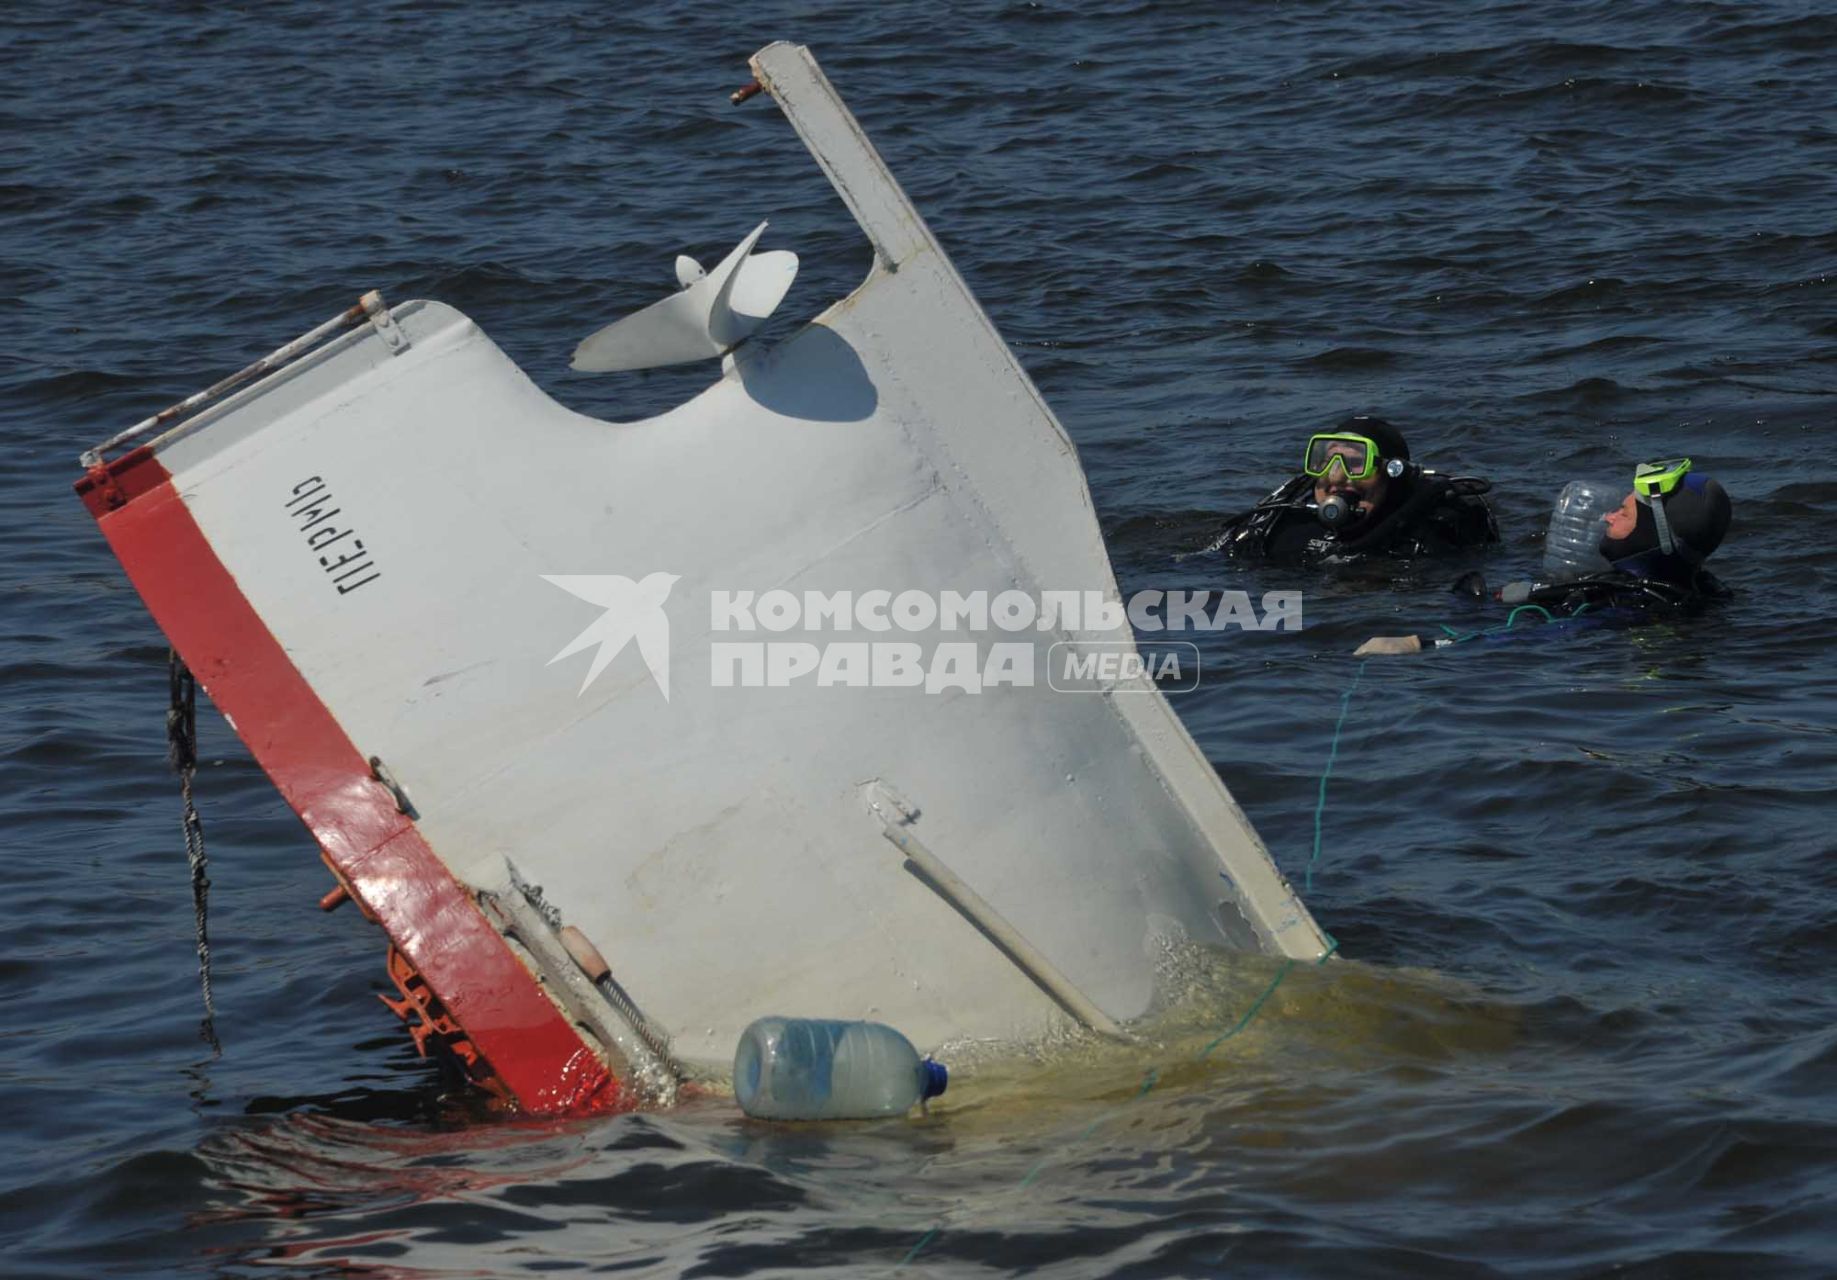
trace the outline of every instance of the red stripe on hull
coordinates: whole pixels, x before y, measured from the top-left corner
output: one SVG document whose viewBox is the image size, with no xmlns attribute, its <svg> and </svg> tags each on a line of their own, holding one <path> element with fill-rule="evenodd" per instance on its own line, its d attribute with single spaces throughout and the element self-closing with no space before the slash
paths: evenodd
<svg viewBox="0 0 1837 1280">
<path fill-rule="evenodd" d="M 526 1110 L 547 1114 L 617 1107 L 623 1091 L 482 913 L 470 892 L 458 882 L 372 774 L 367 761 L 261 621 L 150 451 L 134 460 L 132 500 L 104 508 L 89 485 L 78 484 L 101 529 L 157 623 L 322 848 L 328 862 L 426 981 L 505 1087 Z"/>
</svg>

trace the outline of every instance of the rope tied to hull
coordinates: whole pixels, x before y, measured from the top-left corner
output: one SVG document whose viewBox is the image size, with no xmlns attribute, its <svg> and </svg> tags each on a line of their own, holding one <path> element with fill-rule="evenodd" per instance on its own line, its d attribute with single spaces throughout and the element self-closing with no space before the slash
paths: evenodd
<svg viewBox="0 0 1837 1280">
<path fill-rule="evenodd" d="M 183 808 L 182 824 L 188 860 L 195 917 L 195 931 L 201 989 L 205 1013 L 199 1028 L 200 1037 L 210 1045 L 214 1056 L 221 1056 L 222 1048 L 215 1030 L 208 933 L 208 860 L 203 837 L 203 824 L 193 802 L 192 784 L 197 762 L 196 717 L 196 680 L 175 650 L 169 650 L 169 706 L 166 719 L 169 766 L 179 775 Z"/>
</svg>

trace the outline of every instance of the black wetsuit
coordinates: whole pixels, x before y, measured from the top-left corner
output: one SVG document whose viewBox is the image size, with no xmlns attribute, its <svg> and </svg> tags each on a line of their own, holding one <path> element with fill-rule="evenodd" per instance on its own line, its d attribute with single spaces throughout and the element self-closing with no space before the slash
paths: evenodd
<svg viewBox="0 0 1837 1280">
<path fill-rule="evenodd" d="M 1661 614 L 1693 611 L 1710 602 L 1730 598 L 1732 592 L 1713 575 L 1700 567 L 1681 579 L 1639 575 L 1615 569 L 1588 575 L 1567 582 L 1514 584 L 1502 590 L 1502 600 L 1536 604 L 1562 616 L 1573 616 L 1585 609 L 1628 609 Z"/>
<path fill-rule="evenodd" d="M 1448 477 L 1424 469 L 1392 483 L 1383 506 L 1349 529 L 1331 532 L 1319 523 L 1313 496 L 1314 480 L 1306 475 L 1295 476 L 1252 508 L 1228 520 L 1214 547 L 1229 555 L 1262 558 L 1273 562 L 1307 564 L 1376 555 L 1402 559 L 1500 541 L 1494 514 L 1482 495 L 1491 489 L 1489 481 L 1468 477 Z"/>
<path fill-rule="evenodd" d="M 1526 582 L 1510 583 L 1495 593 L 1488 592 L 1477 573 L 1466 575 L 1454 585 L 1454 591 L 1484 599 L 1490 595 L 1513 608 L 1503 622 L 1474 631 L 1444 627 L 1441 633 L 1419 636 L 1423 648 L 1440 647 L 1472 640 L 1519 638 L 1526 634 L 1520 618 L 1532 623 L 1556 623 L 1558 627 L 1544 634 L 1567 633 L 1599 627 L 1618 627 L 1697 612 L 1705 606 L 1731 598 L 1733 593 L 1708 570 L 1675 564 L 1670 573 L 1651 577 L 1617 568 L 1558 583 Z"/>
</svg>

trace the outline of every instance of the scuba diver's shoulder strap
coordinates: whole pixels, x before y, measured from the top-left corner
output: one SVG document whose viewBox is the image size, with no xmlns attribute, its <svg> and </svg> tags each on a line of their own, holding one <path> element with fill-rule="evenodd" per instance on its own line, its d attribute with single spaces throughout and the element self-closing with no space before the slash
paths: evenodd
<svg viewBox="0 0 1837 1280">
<path fill-rule="evenodd" d="M 1512 606 L 1528 604 L 1567 614 L 1587 608 L 1619 606 L 1674 609 L 1688 608 L 1704 601 L 1728 599 L 1733 593 L 1712 575 L 1700 569 L 1689 585 L 1683 585 L 1613 569 L 1556 582 L 1525 580 L 1508 582 L 1491 591 L 1478 571 L 1465 574 L 1451 586 L 1451 592 L 1480 600 L 1491 598 Z"/>
<path fill-rule="evenodd" d="M 1410 495 L 1373 527 L 1356 538 L 1340 541 L 1335 550 L 1340 554 L 1357 554 L 1383 550 L 1399 551 L 1405 554 L 1420 554 L 1438 543 L 1459 547 L 1485 544 L 1500 541 L 1496 520 L 1483 495 L 1491 490 L 1491 482 L 1479 477 L 1445 475 L 1422 468 L 1414 473 Z"/>
<path fill-rule="evenodd" d="M 1611 569 L 1554 584 L 1533 584 L 1524 599 L 1528 602 L 1575 613 L 1579 608 L 1621 606 L 1635 608 L 1673 610 L 1687 608 L 1701 600 L 1705 593 L 1697 588 Z"/>
<path fill-rule="evenodd" d="M 1304 495 L 1312 491 L 1312 479 L 1305 475 L 1297 475 L 1288 480 L 1258 502 L 1254 507 L 1227 518 L 1211 548 L 1237 554 L 1261 553 L 1267 550 L 1267 543 L 1285 514 L 1303 509 Z"/>
<path fill-rule="evenodd" d="M 1334 548 L 1335 555 L 1358 555 L 1388 549 L 1418 528 L 1426 514 L 1444 499 L 1449 483 L 1448 478 L 1426 471 L 1419 471 L 1415 475 L 1410 493 L 1401 503 L 1369 529 L 1355 537 L 1337 539 Z"/>
<path fill-rule="evenodd" d="M 1557 623 L 1565 630 L 1613 624 L 1613 619 L 1628 620 L 1632 611 L 1674 613 L 1691 610 L 1710 600 L 1725 600 L 1734 594 L 1715 577 L 1700 569 L 1687 586 L 1613 569 L 1557 583 L 1528 581 L 1508 582 L 1495 592 L 1489 592 L 1481 575 L 1474 571 L 1463 576 L 1450 587 L 1453 592 L 1482 601 L 1490 596 L 1512 607 L 1502 624 L 1464 631 L 1444 625 L 1441 635 L 1420 635 L 1421 648 L 1440 648 L 1477 639 L 1498 639 L 1528 623 Z"/>
<path fill-rule="evenodd" d="M 1490 480 L 1473 476 L 1444 477 L 1446 483 L 1435 506 L 1429 515 L 1439 534 L 1458 547 L 1498 543 L 1501 539 L 1495 513 L 1485 496 L 1493 489 Z"/>
</svg>

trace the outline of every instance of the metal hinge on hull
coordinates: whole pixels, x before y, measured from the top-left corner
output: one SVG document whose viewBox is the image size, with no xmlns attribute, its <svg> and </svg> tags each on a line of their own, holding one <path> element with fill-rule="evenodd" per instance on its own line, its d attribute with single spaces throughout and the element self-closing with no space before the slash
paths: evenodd
<svg viewBox="0 0 1837 1280">
<path fill-rule="evenodd" d="M 587 1043 L 598 1050 L 621 1085 L 652 1105 L 668 1106 L 675 1102 L 686 1073 L 672 1055 L 666 1039 L 607 972 L 592 973 L 570 945 L 570 934 L 586 941 L 580 931 L 561 924 L 559 912 L 540 899 L 540 890 L 526 884 L 507 861 L 507 883 L 499 890 L 479 889 L 476 896 L 488 920 L 498 929 Z M 588 943 L 586 947 L 604 972 L 606 963 Z"/>
<path fill-rule="evenodd" d="M 343 312 L 233 374 L 139 422 L 80 455 L 80 462 L 90 473 L 104 464 L 109 452 L 167 426 L 207 404 L 286 365 L 340 331 L 369 320 L 394 355 L 407 350 L 409 343 L 377 290 L 371 290 Z"/>
<path fill-rule="evenodd" d="M 387 951 L 387 971 L 401 998 L 379 995 L 379 999 L 406 1024 L 418 1052 L 424 1059 L 434 1053 L 456 1065 L 468 1079 L 504 1103 L 515 1106 L 517 1100 L 466 1034 L 463 1028 L 449 1015 L 442 1001 L 403 953 L 392 942 Z"/>
</svg>

